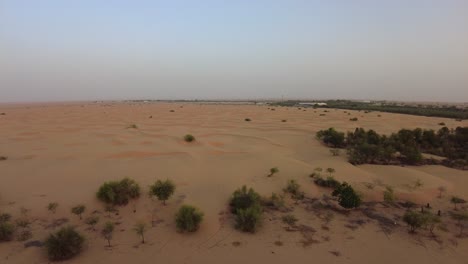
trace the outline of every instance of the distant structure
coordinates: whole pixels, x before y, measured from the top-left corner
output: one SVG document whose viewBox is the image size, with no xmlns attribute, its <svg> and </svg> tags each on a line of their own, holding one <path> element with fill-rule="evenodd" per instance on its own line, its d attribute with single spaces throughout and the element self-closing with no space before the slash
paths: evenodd
<svg viewBox="0 0 468 264">
<path fill-rule="evenodd" d="M 327 106 L 327 103 L 323 102 L 302 102 L 300 103 L 299 104 L 299 105 L 308 106 Z"/>
</svg>

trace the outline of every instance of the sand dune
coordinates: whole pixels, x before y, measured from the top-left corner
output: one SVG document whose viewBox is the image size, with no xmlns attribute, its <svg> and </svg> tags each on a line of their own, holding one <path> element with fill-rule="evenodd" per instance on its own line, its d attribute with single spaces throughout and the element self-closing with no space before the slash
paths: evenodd
<svg viewBox="0 0 468 264">
<path fill-rule="evenodd" d="M 445 122 L 448 127 L 467 126 L 467 121 L 372 112 L 368 113 L 338 110 L 283 108 L 277 106 L 273 112 L 268 106 L 238 105 L 211 105 L 180 103 L 131 104 L 127 103 L 72 103 L 66 104 L 6 105 L 0 108 L 6 115 L 0 117 L 0 155 L 8 156 L 8 160 L 0 162 L 0 211 L 18 216 L 21 208 L 28 208 L 32 220 L 33 240 L 41 240 L 54 230 L 50 225 L 55 219 L 64 218 L 87 236 L 85 252 L 65 263 L 220 263 L 286 263 L 378 263 L 414 262 L 429 263 L 468 263 L 468 239 L 455 237 L 453 228 L 446 232 L 438 231 L 439 243 L 424 234 L 415 236 L 408 233 L 403 222 L 397 218 L 405 211 L 376 204 L 372 209 L 396 222 L 391 232 L 385 232 L 379 221 L 365 214 L 365 209 L 346 213 L 333 211 L 334 219 L 325 226 L 322 213 L 311 207 L 312 200 L 330 194 L 330 190 L 317 187 L 309 176 L 316 167 L 335 169 L 334 178 L 351 183 L 361 193 L 366 203 L 381 202 L 384 186 L 392 186 L 398 198 L 422 204 L 429 203 L 436 209 L 445 211 L 452 207 L 448 200 L 452 193 L 468 198 L 468 172 L 437 166 L 406 167 L 369 165 L 355 166 L 348 163 L 344 154 L 335 157 L 315 139 L 315 131 L 332 127 L 341 130 L 353 130 L 356 126 L 375 130 L 381 133 L 390 133 L 402 128 L 439 129 L 438 122 Z M 136 202 L 119 209 L 119 214 L 110 217 L 119 224 L 113 240 L 114 246 L 109 250 L 99 233 L 88 230 L 85 224 L 69 212 L 72 206 L 83 202 L 87 207 L 86 216 L 94 212 L 104 221 L 107 217 L 95 196 L 97 189 L 104 181 L 129 177 L 141 184 L 144 194 L 156 179 L 172 179 L 177 186 L 175 195 L 163 206 L 144 195 Z M 287 197 L 286 203 L 303 227 L 303 231 L 287 232 L 281 220 L 283 213 L 274 211 L 265 213 L 263 224 L 256 235 L 241 233 L 233 228 L 233 219 L 226 205 L 232 192 L 242 185 L 252 186 L 263 196 L 281 193 L 288 179 L 297 179 L 309 200 L 297 204 Z M 34 247 L 25 248 L 23 241 L 0 243 L 0 263 L 48 263 L 42 248 Z M 173 218 L 177 208 L 186 202 L 204 210 L 205 218 L 199 231 L 193 234 L 177 233 Z M 137 221 L 151 222 L 154 211 L 157 223 L 146 235 L 148 243 L 142 244 L 131 229 Z M 56 215 L 49 214 L 44 206 L 53 201 L 60 203 Z M 447 188 L 447 194 L 439 200 L 437 189 L 440 185 Z M 190 143 L 182 141 L 185 134 L 193 134 L 197 141 Z M 271 177 L 266 177 L 271 167 L 278 167 L 280 172 Z M 358 122 L 349 122 L 350 115 L 359 117 Z M 419 179 L 423 185 L 414 187 Z M 138 128 L 127 128 L 134 123 Z"/>
</svg>

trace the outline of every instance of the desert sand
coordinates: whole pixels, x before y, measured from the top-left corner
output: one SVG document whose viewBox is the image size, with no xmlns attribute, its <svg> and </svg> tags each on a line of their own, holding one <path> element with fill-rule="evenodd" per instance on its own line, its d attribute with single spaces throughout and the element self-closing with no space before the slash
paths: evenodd
<svg viewBox="0 0 468 264">
<path fill-rule="evenodd" d="M 42 240 L 57 228 L 50 226 L 56 219 L 65 218 L 86 236 L 86 247 L 83 253 L 65 263 L 342 263 L 468 263 L 468 238 L 456 238 L 456 229 L 449 221 L 449 231 L 436 230 L 437 239 L 431 238 L 425 229 L 411 235 L 400 218 L 404 210 L 388 208 L 379 203 L 374 206 L 375 211 L 395 219 L 394 228 L 387 230 L 375 219 L 366 216 L 359 210 L 345 214 L 333 211 L 334 218 L 325 226 L 322 214 L 310 209 L 309 200 L 330 194 L 330 190 L 317 187 L 309 176 L 316 167 L 335 168 L 334 177 L 341 181 L 346 181 L 361 192 L 365 203 L 380 202 L 385 185 L 394 186 L 397 198 L 422 204 L 431 203 L 434 209 L 445 212 L 453 206 L 449 203 L 450 194 L 468 198 L 468 172 L 440 166 L 384 166 L 370 165 L 354 166 L 348 163 L 344 154 L 336 157 L 314 137 L 318 130 L 333 127 L 339 130 L 353 130 L 356 126 L 375 130 L 380 133 L 391 133 L 403 128 L 439 129 L 442 121 L 450 128 L 468 125 L 467 121 L 460 122 L 450 119 L 373 112 L 369 113 L 331 109 L 305 109 L 249 105 L 211 105 L 191 103 L 139 103 L 107 102 L 101 103 L 62 103 L 19 105 L 0 105 L 0 139 L 0 156 L 8 156 L 8 160 L 0 161 L 0 210 L 18 217 L 21 208 L 26 208 L 32 221 L 33 240 Z M 165 206 L 145 195 L 125 207 L 119 207 L 119 214 L 109 217 L 118 224 L 110 249 L 98 231 L 89 230 L 85 222 L 69 212 L 72 206 L 82 203 L 88 208 L 83 217 L 103 212 L 103 205 L 94 195 L 102 182 L 129 177 L 139 182 L 144 194 L 156 179 L 171 179 L 177 185 L 175 194 Z M 254 234 L 242 233 L 234 229 L 232 216 L 228 213 L 228 201 L 233 191 L 243 185 L 252 187 L 263 196 L 280 193 L 289 179 L 297 179 L 308 199 L 297 204 L 288 198 L 286 202 L 304 229 L 294 232 L 285 230 L 281 212 L 265 212 L 262 227 Z M 25 247 L 23 241 L 0 242 L 0 263 L 48 263 L 44 249 L 39 247 Z M 200 229 L 194 234 L 177 233 L 173 216 L 181 204 L 195 205 L 206 214 Z M 151 222 L 153 213 L 156 217 L 156 225 L 148 230 L 145 244 L 141 244 L 139 238 L 131 229 L 137 221 Z M 57 213 L 53 215 L 46 210 L 48 202 L 59 202 Z M 193 134 L 197 140 L 191 144 L 183 141 L 184 134 Z M 446 186 L 447 192 L 442 198 L 438 198 L 438 186 Z M 267 177 L 270 167 L 278 167 L 280 173 Z M 412 187 L 418 179 L 424 184 L 418 188 Z M 348 121 L 350 117 L 359 117 L 357 122 Z M 100 226 L 107 217 L 102 213 Z M 128 128 L 135 123 L 138 128 Z"/>
</svg>

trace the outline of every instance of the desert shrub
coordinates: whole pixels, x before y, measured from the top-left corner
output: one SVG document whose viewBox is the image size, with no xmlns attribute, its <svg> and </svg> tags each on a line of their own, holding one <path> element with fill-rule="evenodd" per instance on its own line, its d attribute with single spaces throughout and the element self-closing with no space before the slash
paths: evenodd
<svg viewBox="0 0 468 264">
<path fill-rule="evenodd" d="M 300 186 L 296 181 L 291 179 L 291 180 L 288 181 L 286 187 L 284 188 L 284 192 L 291 194 L 291 198 L 295 199 L 296 200 L 300 200 L 304 198 L 304 193 L 300 191 Z"/>
<path fill-rule="evenodd" d="M 235 216 L 236 224 L 236 228 L 244 232 L 249 232 L 254 233 L 257 229 L 260 223 L 261 218 L 262 210 L 259 204 L 254 205 L 244 209 L 238 209 L 236 212 L 236 218 Z"/>
<path fill-rule="evenodd" d="M 283 119 L 282 122 L 287 122 L 287 120 L 285 119 Z"/>
<path fill-rule="evenodd" d="M 317 177 L 321 177 L 321 174 L 323 170 L 321 167 L 316 167 L 318 168 L 315 168 L 313 172 L 310 175 L 311 178 Z"/>
<path fill-rule="evenodd" d="M 17 234 L 17 239 L 20 241 L 24 241 L 30 238 L 32 235 L 30 228 L 29 228 L 31 223 L 28 219 L 24 218 L 21 218 L 16 220 L 16 226 L 18 231 Z"/>
<path fill-rule="evenodd" d="M 335 173 L 335 169 L 333 168 L 327 168 L 326 170 L 329 174 L 330 177 L 332 177 L 332 174 Z"/>
<path fill-rule="evenodd" d="M 355 117 L 353 118 L 348 119 L 351 121 L 358 121 L 358 118 Z"/>
<path fill-rule="evenodd" d="M 245 185 L 241 188 L 236 190 L 233 194 L 231 198 L 230 204 L 231 208 L 231 212 L 236 213 L 240 209 L 244 209 L 255 206 L 260 204 L 260 195 L 257 193 L 251 188 L 247 189 Z"/>
<path fill-rule="evenodd" d="M 137 223 L 134 227 L 133 229 L 137 235 L 139 235 L 141 238 L 141 243 L 145 244 L 145 239 L 144 235 L 146 230 L 146 224 L 144 223 Z"/>
<path fill-rule="evenodd" d="M 128 203 L 130 199 L 137 199 L 140 195 L 140 187 L 135 181 L 128 178 L 125 178 L 120 181 L 112 181 L 104 183 L 99 189 L 97 193 L 97 198 L 102 201 L 109 204 L 118 205 L 124 205 Z"/>
<path fill-rule="evenodd" d="M 159 199 L 157 200 L 163 201 L 164 206 L 165 205 L 167 200 L 172 196 L 175 190 L 175 184 L 171 181 L 168 179 L 164 181 L 158 180 L 154 183 L 154 184 L 150 186 L 150 196 L 155 196 Z"/>
<path fill-rule="evenodd" d="M 170 110 L 170 112 L 175 112 L 175 110 Z"/>
<path fill-rule="evenodd" d="M 0 161 L 4 161 L 8 159 L 8 157 L 6 156 L 0 156 Z"/>
<path fill-rule="evenodd" d="M 319 186 L 328 188 L 332 188 L 334 189 L 338 187 L 341 183 L 334 178 L 332 177 L 328 177 L 325 179 L 324 179 L 321 177 L 315 177 L 313 182 Z"/>
<path fill-rule="evenodd" d="M 263 205 L 271 208 L 277 210 L 284 208 L 285 204 L 284 203 L 284 197 L 275 193 L 272 193 L 270 197 L 266 198 L 263 199 L 262 202 Z"/>
<path fill-rule="evenodd" d="M 56 211 L 58 207 L 58 203 L 54 202 L 52 202 L 47 205 L 47 210 L 52 213 L 55 214 Z"/>
<path fill-rule="evenodd" d="M 383 198 L 385 202 L 389 203 L 393 203 L 395 201 L 395 197 L 393 188 L 389 186 L 386 186 L 386 188 L 383 193 Z"/>
<path fill-rule="evenodd" d="M 0 242 L 5 241 L 10 241 L 13 237 L 13 236 L 15 229 L 14 225 L 8 221 L 0 221 Z"/>
<path fill-rule="evenodd" d="M 465 227 L 465 223 L 468 222 L 468 212 L 451 212 L 451 218 L 457 221 L 457 225 L 460 227 L 460 231 L 459 236 L 461 236 L 463 235 L 463 231 Z"/>
<path fill-rule="evenodd" d="M 279 169 L 276 167 L 272 167 L 274 168 L 270 168 L 270 174 L 267 176 L 270 177 L 279 172 Z"/>
<path fill-rule="evenodd" d="M 338 201 L 341 206 L 348 209 L 352 208 L 356 208 L 360 206 L 361 202 L 362 202 L 360 197 L 356 192 L 348 183 L 344 182 L 336 188 L 333 192 L 332 195 L 338 197 Z"/>
<path fill-rule="evenodd" d="M 7 213 L 1 213 L 0 216 L 0 223 L 6 222 L 10 221 L 11 217 L 11 215 Z"/>
<path fill-rule="evenodd" d="M 130 125 L 126 128 L 136 129 L 139 127 L 135 124 L 132 124 Z"/>
<path fill-rule="evenodd" d="M 250 118 L 246 118 L 244 119 L 246 122 L 250 122 L 252 120 Z"/>
<path fill-rule="evenodd" d="M 282 217 L 282 222 L 287 224 L 291 226 L 294 226 L 298 220 L 295 216 L 291 214 L 287 214 Z"/>
<path fill-rule="evenodd" d="M 182 205 L 176 215 L 175 219 L 177 228 L 180 231 L 193 232 L 197 230 L 198 230 L 200 224 L 203 219 L 204 214 L 198 209 L 192 206 L 188 205 Z"/>
<path fill-rule="evenodd" d="M 236 228 L 242 231 L 247 232 L 255 232 L 260 223 L 262 212 L 261 204 L 260 195 L 251 188 L 247 189 L 244 185 L 242 188 L 236 190 L 233 194 L 230 201 L 231 211 L 236 215 L 235 219 L 236 223 Z"/>
<path fill-rule="evenodd" d="M 114 228 L 114 223 L 108 221 L 108 222 L 105 223 L 102 230 L 101 229 L 101 234 L 108 243 L 109 248 L 111 245 L 110 241 L 112 240 Z"/>
<path fill-rule="evenodd" d="M 443 122 L 439 122 L 441 123 L 438 123 L 438 125 L 443 126 L 447 125 Z"/>
<path fill-rule="evenodd" d="M 403 221 L 409 225 L 410 231 L 414 233 L 417 229 L 427 224 L 427 217 L 422 213 L 410 210 L 409 210 L 404 214 L 403 219 Z"/>
<path fill-rule="evenodd" d="M 188 134 L 184 136 L 184 141 L 188 142 L 192 142 L 195 141 L 195 137 L 193 135 L 189 134 Z"/>
<path fill-rule="evenodd" d="M 49 235 L 45 242 L 45 246 L 49 260 L 56 261 L 69 259 L 81 252 L 83 246 L 84 238 L 72 227 L 64 227 L 55 233 Z"/>
<path fill-rule="evenodd" d="M 86 208 L 84 205 L 78 205 L 76 206 L 72 208 L 71 207 L 71 212 L 76 215 L 79 216 L 80 220 L 82 219 L 82 215 L 84 212 Z"/>
</svg>

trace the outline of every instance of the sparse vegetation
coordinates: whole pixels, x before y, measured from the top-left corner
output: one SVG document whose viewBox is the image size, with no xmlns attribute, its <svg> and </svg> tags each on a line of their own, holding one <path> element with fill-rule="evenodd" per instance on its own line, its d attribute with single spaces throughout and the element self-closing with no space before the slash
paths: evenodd
<svg viewBox="0 0 468 264">
<path fill-rule="evenodd" d="M 84 205 L 78 205 L 74 207 L 71 210 L 72 213 L 78 216 L 79 216 L 80 220 L 82 219 L 82 215 L 84 212 L 86 208 Z"/>
<path fill-rule="evenodd" d="M 284 201 L 284 197 L 273 192 L 269 198 L 264 198 L 263 201 L 263 205 L 276 210 L 280 210 L 280 209 L 284 208 L 285 204 Z"/>
<path fill-rule="evenodd" d="M 393 203 L 395 201 L 395 197 L 394 190 L 391 186 L 386 186 L 386 188 L 383 193 L 383 198 L 386 203 Z"/>
<path fill-rule="evenodd" d="M 289 225 L 290 226 L 294 226 L 298 220 L 295 216 L 291 214 L 287 214 L 282 217 L 282 222 Z"/>
<path fill-rule="evenodd" d="M 403 221 L 408 224 L 411 233 L 417 232 L 416 231 L 417 229 L 427 224 L 427 219 L 424 214 L 424 213 L 417 212 L 412 210 L 408 210 L 404 215 L 403 217 Z"/>
<path fill-rule="evenodd" d="M 97 198 L 102 201 L 108 204 L 117 205 L 125 205 L 132 199 L 137 199 L 140 195 L 140 187 L 135 181 L 128 178 L 125 178 L 120 181 L 112 181 L 104 183 L 99 189 L 97 193 Z"/>
<path fill-rule="evenodd" d="M 150 186 L 150 196 L 155 196 L 159 199 L 157 200 L 163 201 L 164 206 L 165 205 L 167 200 L 172 196 L 175 190 L 175 184 L 171 181 L 168 179 L 164 181 L 158 180 L 154 183 L 154 184 Z"/>
<path fill-rule="evenodd" d="M 333 192 L 332 195 L 338 197 L 338 201 L 341 206 L 348 209 L 352 208 L 356 208 L 360 206 L 361 202 L 361 198 L 360 197 L 356 192 L 348 183 L 344 182 L 336 188 Z"/>
<path fill-rule="evenodd" d="M 284 188 L 284 192 L 291 194 L 291 198 L 292 198 L 295 200 L 302 200 L 304 197 L 304 193 L 300 191 L 300 186 L 295 180 L 291 179 L 292 180 L 288 180 L 286 187 Z"/>
<path fill-rule="evenodd" d="M 329 173 L 329 177 L 332 177 L 332 174 L 335 173 L 335 169 L 333 168 L 327 168 L 327 170 L 325 170 Z"/>
<path fill-rule="evenodd" d="M 330 153 L 334 156 L 339 156 L 340 154 L 340 149 L 336 148 L 332 148 L 331 150 L 330 148 Z"/>
<path fill-rule="evenodd" d="M 190 142 L 188 143 L 195 141 L 195 137 L 193 135 L 189 134 L 188 134 L 184 136 L 184 141 L 186 142 Z"/>
<path fill-rule="evenodd" d="M 4 213 L 2 214 L 0 214 L 0 242 L 6 241 L 10 241 L 13 237 L 14 232 L 15 230 L 15 226 L 10 222 L 11 216 L 11 215 Z"/>
<path fill-rule="evenodd" d="M 85 223 L 90 226 L 93 231 L 95 231 L 95 226 L 99 221 L 99 217 L 95 216 L 91 216 L 85 219 Z"/>
<path fill-rule="evenodd" d="M 198 230 L 200 224 L 203 219 L 204 214 L 198 209 L 192 206 L 188 205 L 182 205 L 176 215 L 176 225 L 178 230 L 184 232 L 193 232 L 197 230 Z"/>
<path fill-rule="evenodd" d="M 49 260 L 56 261 L 66 260 L 71 258 L 80 253 L 82 249 L 83 245 L 84 239 L 73 227 L 64 227 L 55 233 L 50 235 L 45 242 L 45 246 Z"/>
<path fill-rule="evenodd" d="M 460 229 L 459 237 L 460 235 L 462 237 L 465 226 L 468 221 L 468 212 L 452 212 L 451 214 L 452 220 L 453 218 L 456 222 L 457 220 L 457 224 Z"/>
<path fill-rule="evenodd" d="M 0 161 L 4 161 L 8 159 L 8 157 L 6 156 L 0 156 Z"/>
</svg>

